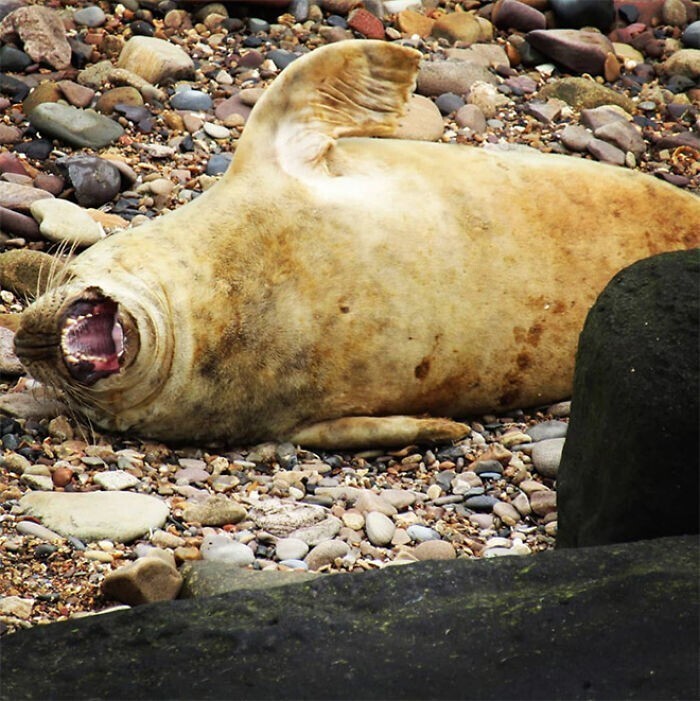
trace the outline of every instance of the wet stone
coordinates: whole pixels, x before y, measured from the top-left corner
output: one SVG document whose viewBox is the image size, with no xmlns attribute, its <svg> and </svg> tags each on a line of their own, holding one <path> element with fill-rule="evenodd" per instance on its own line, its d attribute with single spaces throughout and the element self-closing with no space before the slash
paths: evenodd
<svg viewBox="0 0 700 701">
<path fill-rule="evenodd" d="M 199 90 L 191 89 L 189 90 L 182 90 L 178 92 L 171 98 L 170 103 L 173 108 L 177 109 L 197 111 L 209 111 L 212 107 L 212 98 L 207 94 Z"/>
</svg>

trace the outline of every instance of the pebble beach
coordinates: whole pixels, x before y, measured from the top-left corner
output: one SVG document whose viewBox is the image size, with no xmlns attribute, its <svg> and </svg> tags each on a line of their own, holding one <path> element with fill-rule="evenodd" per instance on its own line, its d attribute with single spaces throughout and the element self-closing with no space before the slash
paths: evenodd
<svg viewBox="0 0 700 701">
<path fill-rule="evenodd" d="M 417 88 L 396 136 L 452 144 L 455 148 L 530 149 L 595 160 L 649 174 L 700 195 L 700 15 L 697 4 L 680 0 L 578 3 L 563 0 L 434 2 L 329 0 L 250 4 L 131 0 L 111 2 L 0 0 L 0 320 L 20 312 L 47 280 L 32 274 L 38 260 L 53 260 L 58 269 L 69 256 L 114 233 L 184 205 L 216 183 L 229 164 L 250 112 L 269 84 L 290 62 L 322 45 L 351 38 L 377 39 L 410 45 L 423 53 Z M 80 423 L 63 400 L 25 374 L 12 349 L 12 323 L 0 327 L 0 633 L 174 597 L 189 589 L 197 563 L 214 561 L 274 584 L 300 578 L 355 573 L 432 559 L 522 557 L 555 547 L 557 528 L 556 481 L 571 402 L 464 419 L 472 431 L 457 444 L 345 453 L 316 453 L 285 442 L 246 446 L 178 446 L 107 434 Z M 265 204 L 265 182 L 258 195 Z"/>
</svg>

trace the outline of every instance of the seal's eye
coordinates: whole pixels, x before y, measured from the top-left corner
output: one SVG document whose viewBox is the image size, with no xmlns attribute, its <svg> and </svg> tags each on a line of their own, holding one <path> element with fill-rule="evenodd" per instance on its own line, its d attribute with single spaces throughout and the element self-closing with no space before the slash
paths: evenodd
<svg viewBox="0 0 700 701">
<path fill-rule="evenodd" d="M 102 378 L 118 372 L 124 356 L 124 335 L 122 326 L 117 316 L 118 306 L 114 301 L 105 298 L 93 300 L 83 299 L 74 302 L 69 308 L 65 315 L 61 331 L 61 347 L 65 363 L 72 377 L 83 384 L 90 385 Z"/>
</svg>

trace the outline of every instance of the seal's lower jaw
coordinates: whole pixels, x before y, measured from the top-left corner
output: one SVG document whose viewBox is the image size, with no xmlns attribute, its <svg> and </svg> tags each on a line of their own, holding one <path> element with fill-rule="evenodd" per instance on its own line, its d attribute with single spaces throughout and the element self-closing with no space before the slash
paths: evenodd
<svg viewBox="0 0 700 701">
<path fill-rule="evenodd" d="M 64 313 L 60 325 L 60 349 L 66 368 L 73 379 L 81 384 L 90 386 L 101 379 L 120 372 L 125 358 L 125 335 L 123 325 L 118 313 L 118 304 L 109 298 L 99 295 L 90 294 L 70 304 Z"/>
</svg>

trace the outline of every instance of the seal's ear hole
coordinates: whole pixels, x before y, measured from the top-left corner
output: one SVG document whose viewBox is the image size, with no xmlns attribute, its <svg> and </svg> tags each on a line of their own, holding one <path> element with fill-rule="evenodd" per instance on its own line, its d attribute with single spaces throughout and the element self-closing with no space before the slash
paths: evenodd
<svg viewBox="0 0 700 701">
<path fill-rule="evenodd" d="M 124 356 L 125 346 L 123 328 L 118 316 L 118 303 L 106 297 L 94 297 L 93 289 L 87 291 L 92 293 L 72 303 L 65 314 L 61 326 L 61 348 L 65 364 L 72 377 L 82 384 L 91 385 L 100 379 L 115 373 L 119 372 Z"/>
</svg>

